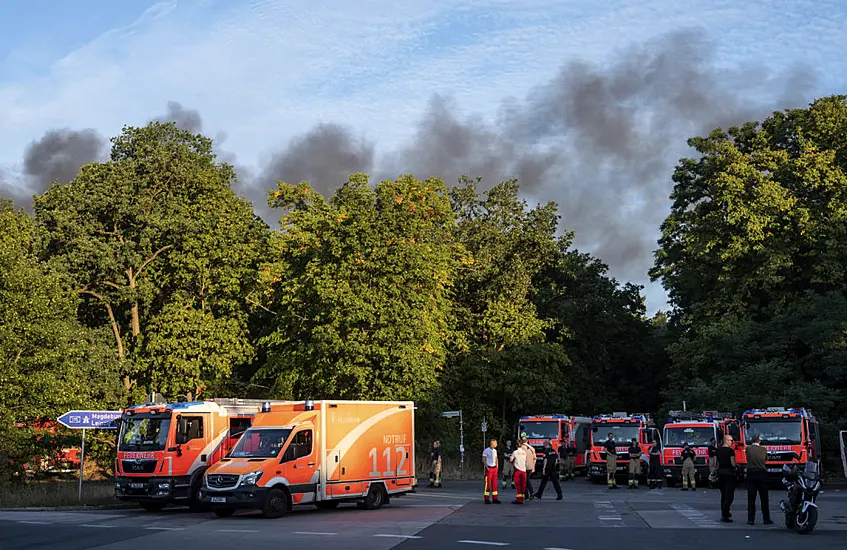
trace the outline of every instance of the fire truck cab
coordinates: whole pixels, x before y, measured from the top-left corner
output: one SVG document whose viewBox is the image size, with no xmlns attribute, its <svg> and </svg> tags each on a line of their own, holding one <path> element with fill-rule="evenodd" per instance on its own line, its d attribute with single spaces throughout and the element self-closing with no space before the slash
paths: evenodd
<svg viewBox="0 0 847 550">
<path fill-rule="evenodd" d="M 708 445 L 713 438 L 718 447 L 723 438 L 724 434 L 728 432 L 736 438 L 738 427 L 738 422 L 732 418 L 732 414 L 710 411 L 701 413 L 681 411 L 670 411 L 668 420 L 664 427 L 662 457 L 662 464 L 663 474 L 670 488 L 682 479 L 682 464 L 681 453 L 686 442 L 696 454 L 695 464 L 697 481 L 704 482 L 708 479 L 709 471 Z"/>
<path fill-rule="evenodd" d="M 627 454 L 632 438 L 636 439 L 642 451 L 642 455 L 648 455 L 654 441 L 661 447 L 661 436 L 649 414 L 629 414 L 625 412 L 616 412 L 611 414 L 596 416 L 592 418 L 588 475 L 593 483 L 601 483 L 606 481 L 606 454 L 604 446 L 607 440 L 609 433 L 613 433 L 618 455 L 617 466 L 617 475 L 627 475 L 629 459 Z M 642 472 L 646 470 L 647 463 L 642 459 Z"/>
<path fill-rule="evenodd" d="M 777 478 L 782 476 L 782 468 L 785 464 L 798 463 L 802 469 L 809 461 L 820 462 L 821 448 L 819 423 L 810 409 L 800 408 L 772 407 L 768 408 L 749 410 L 742 415 L 745 442 L 748 446 L 756 434 L 761 438 L 761 444 L 769 451 L 766 465 L 769 476 Z"/>
<path fill-rule="evenodd" d="M 574 467 L 575 472 L 585 472 L 586 468 L 587 446 L 590 441 L 591 418 L 587 417 L 562 414 L 524 416 L 520 418 L 518 437 L 522 433 L 526 433 L 528 442 L 536 451 L 538 460 L 543 460 L 543 449 L 544 441 L 551 440 L 553 449 L 558 452 L 561 446 L 572 446 L 576 448 Z"/>
<path fill-rule="evenodd" d="M 121 417 L 115 469 L 115 495 L 118 500 L 136 502 L 147 511 L 159 511 L 170 503 L 186 504 L 193 507 L 199 507 L 199 494 L 204 472 L 226 455 L 249 426 L 265 401 L 240 399 L 213 399 L 208 401 L 167 403 L 148 403 L 125 409 Z"/>
</svg>

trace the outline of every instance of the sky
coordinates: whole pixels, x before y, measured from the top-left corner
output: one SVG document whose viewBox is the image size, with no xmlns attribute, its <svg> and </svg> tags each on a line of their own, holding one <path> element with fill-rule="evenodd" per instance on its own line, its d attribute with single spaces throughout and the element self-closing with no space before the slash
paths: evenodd
<svg viewBox="0 0 847 550">
<path fill-rule="evenodd" d="M 617 279 L 645 285 L 649 313 L 667 307 L 664 290 L 647 277 L 660 225 L 668 211 L 673 165 L 687 154 L 686 138 L 750 119 L 758 120 L 775 110 L 804 106 L 818 96 L 847 93 L 847 34 L 842 31 L 847 5 L 843 0 L 737 1 L 660 0 L 581 2 L 566 0 L 322 0 L 47 1 L 0 0 L 0 192 L 24 206 L 53 180 L 69 181 L 83 163 L 106 158 L 109 138 L 126 126 L 165 118 L 214 138 L 221 158 L 235 164 L 239 174 L 238 189 L 271 224 L 277 220 L 264 201 L 276 181 L 308 180 L 324 194 L 338 187 L 350 172 L 365 171 L 380 179 L 410 172 L 420 177 L 441 176 L 448 182 L 463 174 L 482 177 L 486 184 L 517 177 L 529 204 L 556 200 L 562 214 L 560 230 L 575 231 L 577 247 L 600 256 Z"/>
</svg>

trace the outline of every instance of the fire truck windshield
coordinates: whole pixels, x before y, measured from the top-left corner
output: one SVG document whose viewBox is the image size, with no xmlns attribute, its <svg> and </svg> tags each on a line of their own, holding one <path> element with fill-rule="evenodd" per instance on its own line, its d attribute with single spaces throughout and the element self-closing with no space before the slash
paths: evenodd
<svg viewBox="0 0 847 550">
<path fill-rule="evenodd" d="M 686 427 L 669 425 L 665 427 L 664 442 L 664 447 L 682 447 L 686 443 L 693 447 L 704 447 L 708 445 L 711 439 L 716 437 L 714 428 L 706 427 Z"/>
<path fill-rule="evenodd" d="M 122 418 L 121 434 L 119 440 L 118 451 L 160 451 L 166 448 L 171 421 L 170 418 L 128 417 Z"/>
<path fill-rule="evenodd" d="M 231 458 L 273 458 L 278 456 L 287 439 L 291 432 L 291 429 L 272 429 L 250 428 L 243 435 L 230 455 Z"/>
<path fill-rule="evenodd" d="M 559 439 L 559 421 L 531 421 L 521 423 L 520 427 L 521 431 L 526 433 L 528 439 Z"/>
<path fill-rule="evenodd" d="M 772 420 L 764 419 L 752 419 L 747 421 L 746 426 L 746 443 L 750 444 L 753 436 L 759 434 L 762 445 L 800 445 L 802 442 L 802 433 L 800 419 L 792 420 L 776 419 Z"/>
<path fill-rule="evenodd" d="M 597 428 L 593 433 L 593 445 L 602 445 L 606 442 L 609 433 L 613 433 L 616 444 L 623 446 L 629 444 L 633 438 L 638 438 L 639 424 L 603 423 L 593 424 L 592 429 Z"/>
</svg>

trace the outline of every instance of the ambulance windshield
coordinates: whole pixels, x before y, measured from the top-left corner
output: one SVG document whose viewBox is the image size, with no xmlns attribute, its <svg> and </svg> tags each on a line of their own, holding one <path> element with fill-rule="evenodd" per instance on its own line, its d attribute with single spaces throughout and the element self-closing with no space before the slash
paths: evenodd
<svg viewBox="0 0 847 550">
<path fill-rule="evenodd" d="M 703 447 L 707 446 L 712 438 L 717 438 L 713 427 L 694 427 L 672 426 L 670 425 L 665 427 L 664 442 L 664 447 L 683 447 L 686 442 L 693 447 Z"/>
<path fill-rule="evenodd" d="M 170 418 L 126 417 L 122 419 L 121 434 L 119 440 L 119 451 L 160 451 L 166 448 L 170 424 Z"/>
<path fill-rule="evenodd" d="M 529 421 L 527 422 L 522 422 L 520 425 L 521 432 L 525 432 L 528 439 L 552 439 L 557 440 L 559 437 L 559 421 Z"/>
<path fill-rule="evenodd" d="M 251 428 L 246 431 L 237 444 L 230 455 L 231 458 L 273 458 L 278 456 L 287 439 L 291 432 L 291 429 L 263 428 Z"/>
</svg>

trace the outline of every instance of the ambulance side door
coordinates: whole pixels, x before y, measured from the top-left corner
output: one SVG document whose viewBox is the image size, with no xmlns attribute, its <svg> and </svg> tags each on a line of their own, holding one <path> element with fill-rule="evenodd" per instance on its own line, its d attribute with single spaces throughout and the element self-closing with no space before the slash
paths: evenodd
<svg viewBox="0 0 847 550">
<path fill-rule="evenodd" d="M 291 436 L 290 443 L 286 449 L 281 460 L 282 475 L 287 479 L 294 504 L 314 502 L 318 483 L 317 468 L 317 451 L 313 436 L 314 432 L 310 427 L 298 431 Z"/>
</svg>

